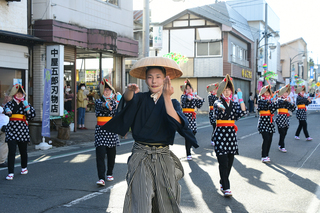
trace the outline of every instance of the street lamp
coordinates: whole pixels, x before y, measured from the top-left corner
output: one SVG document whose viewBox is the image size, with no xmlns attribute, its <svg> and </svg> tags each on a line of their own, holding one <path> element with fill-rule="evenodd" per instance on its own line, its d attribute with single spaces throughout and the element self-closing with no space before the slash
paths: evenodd
<svg viewBox="0 0 320 213">
<path fill-rule="evenodd" d="M 300 53 L 296 55 L 292 58 L 290 56 L 290 85 L 293 81 L 292 72 L 292 67 L 291 67 L 293 63 L 297 62 L 299 61 L 301 60 L 298 60 L 293 62 L 294 58 L 295 58 L 300 55 L 302 55 L 301 59 L 302 59 L 302 62 L 305 58 L 305 52 L 301 52 L 303 53 Z"/>
<path fill-rule="evenodd" d="M 259 72 L 258 71 L 258 55 L 259 49 L 263 47 L 264 46 L 266 46 L 266 49 L 269 48 L 272 50 L 276 49 L 277 47 L 277 43 L 279 39 L 279 35 L 278 32 L 269 32 L 271 33 L 262 32 L 263 35 L 261 39 L 256 41 L 257 42 L 256 47 L 257 45 L 256 52 L 256 77 Z M 265 39 L 267 40 L 269 37 L 273 37 L 275 41 L 275 43 L 272 43 L 268 44 L 268 42 L 264 42 L 266 43 L 260 46 L 259 45 L 262 40 Z M 264 62 L 266 65 L 267 63 L 267 51 L 265 51 Z M 257 85 L 257 77 L 256 79 L 256 85 Z M 263 83 L 264 86 L 265 82 L 265 80 Z M 257 86 L 256 86 L 256 90 L 257 90 Z"/>
</svg>

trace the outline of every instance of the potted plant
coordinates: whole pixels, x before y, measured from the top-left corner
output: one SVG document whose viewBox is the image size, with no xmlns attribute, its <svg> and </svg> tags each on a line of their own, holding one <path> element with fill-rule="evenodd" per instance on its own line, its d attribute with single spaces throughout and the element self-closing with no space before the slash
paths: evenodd
<svg viewBox="0 0 320 213">
<path fill-rule="evenodd" d="M 62 122 L 62 126 L 65 127 L 69 127 L 72 122 L 73 124 L 74 118 L 74 110 L 73 110 L 70 112 L 69 112 L 65 110 L 64 113 L 64 114 L 65 115 L 61 116 Z"/>
<path fill-rule="evenodd" d="M 73 110 L 70 112 L 69 112 L 65 110 L 63 116 L 61 116 L 62 124 L 62 125 L 58 130 L 58 138 L 61 139 L 68 140 L 70 137 L 70 124 L 73 123 L 74 119 L 74 110 Z"/>
</svg>

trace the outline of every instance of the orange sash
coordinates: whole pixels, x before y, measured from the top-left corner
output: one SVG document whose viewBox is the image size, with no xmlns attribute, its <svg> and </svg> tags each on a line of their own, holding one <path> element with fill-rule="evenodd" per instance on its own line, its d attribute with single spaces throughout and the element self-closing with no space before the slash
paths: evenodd
<svg viewBox="0 0 320 213">
<path fill-rule="evenodd" d="M 112 117 L 97 117 L 97 125 L 102 126 L 112 119 Z"/>
<path fill-rule="evenodd" d="M 196 119 L 196 114 L 195 109 L 191 108 L 182 108 L 182 112 L 185 113 L 192 113 L 192 119 Z"/>
<path fill-rule="evenodd" d="M 210 111 L 211 111 L 215 108 L 213 106 L 209 106 Z"/>
<path fill-rule="evenodd" d="M 306 112 L 306 108 L 305 104 L 300 104 L 302 105 L 297 105 L 298 109 L 304 109 Z"/>
<path fill-rule="evenodd" d="M 274 115 L 275 114 L 271 114 L 270 110 L 264 111 L 262 110 L 259 112 L 260 116 L 270 116 L 270 121 L 272 124 L 273 120 L 274 119 L 272 119 Z"/>
<path fill-rule="evenodd" d="M 283 108 L 279 108 L 278 110 L 278 114 L 286 114 L 288 118 L 290 115 L 288 112 L 288 109 Z"/>
<path fill-rule="evenodd" d="M 217 127 L 226 126 L 233 126 L 236 132 L 238 131 L 238 127 L 235 125 L 235 121 L 233 120 L 218 120 L 216 121 Z"/>
<path fill-rule="evenodd" d="M 26 122 L 26 116 L 21 114 L 12 114 L 10 118 L 10 121 L 19 120 L 25 122 L 26 126 L 27 125 L 29 124 Z"/>
</svg>

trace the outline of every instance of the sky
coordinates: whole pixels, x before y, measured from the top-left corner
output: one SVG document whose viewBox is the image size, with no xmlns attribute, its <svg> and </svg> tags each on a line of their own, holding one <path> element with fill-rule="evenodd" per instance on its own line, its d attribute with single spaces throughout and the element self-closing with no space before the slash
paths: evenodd
<svg viewBox="0 0 320 213">
<path fill-rule="evenodd" d="M 280 44 L 302 37 L 306 41 L 308 50 L 308 56 L 312 58 L 316 63 L 320 64 L 320 29 L 318 29 L 320 24 L 320 0 L 265 0 L 280 19 Z M 160 22 L 165 20 L 182 11 L 187 8 L 200 6 L 214 3 L 216 0 L 186 0 L 183 2 L 174 2 L 174 0 L 150 0 L 150 8 L 156 8 L 163 12 L 161 16 L 153 17 L 152 22 Z M 143 9 L 143 4 L 144 0 L 133 0 L 133 9 L 136 10 Z"/>
</svg>

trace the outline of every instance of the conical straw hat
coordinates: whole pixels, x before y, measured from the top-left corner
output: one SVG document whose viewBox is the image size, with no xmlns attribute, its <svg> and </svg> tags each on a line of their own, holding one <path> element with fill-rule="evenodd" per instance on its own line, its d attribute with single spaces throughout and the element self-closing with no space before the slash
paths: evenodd
<svg viewBox="0 0 320 213">
<path fill-rule="evenodd" d="M 218 88 L 219 87 L 219 83 L 217 82 L 218 83 L 214 83 L 207 85 L 206 89 L 207 87 L 207 92 L 211 92 L 213 90 Z"/>
<path fill-rule="evenodd" d="M 263 87 L 262 87 L 260 91 L 259 96 L 263 95 L 265 92 L 269 91 L 270 95 L 271 96 L 272 96 L 271 85 L 267 85 Z"/>
<path fill-rule="evenodd" d="M 228 84 L 229 84 L 232 90 L 232 94 L 233 93 L 235 92 L 234 87 L 232 80 L 232 78 L 227 74 L 223 81 L 220 82 L 219 85 L 217 93 L 217 97 L 220 97 L 223 91 L 224 91 Z"/>
<path fill-rule="evenodd" d="M 100 83 L 100 93 L 101 97 L 102 97 L 106 84 L 112 91 L 114 95 L 116 92 L 114 88 L 112 86 L 108 81 L 107 79 L 103 78 L 103 79 Z"/>
<path fill-rule="evenodd" d="M 295 91 L 296 94 L 300 93 L 302 91 L 306 91 L 306 89 L 304 85 L 303 86 L 296 88 Z"/>
<path fill-rule="evenodd" d="M 17 84 L 15 84 L 12 88 L 10 93 L 9 96 L 13 96 L 18 92 L 19 88 L 20 88 L 25 96 L 26 96 L 26 94 L 22 86 L 23 85 Z"/>
<path fill-rule="evenodd" d="M 186 88 L 187 84 L 188 85 L 192 88 L 193 88 L 189 79 L 187 78 L 184 84 L 180 86 L 181 91 L 184 92 Z"/>
<path fill-rule="evenodd" d="M 180 77 L 183 73 L 180 68 L 178 64 L 173 60 L 168 58 L 162 57 L 147 57 L 139 60 L 135 63 L 130 71 L 130 75 L 136 78 L 142 79 L 146 79 L 146 68 L 149 66 L 160 66 L 165 68 L 166 70 L 166 76 L 170 76 L 170 79 L 174 79 Z"/>
<path fill-rule="evenodd" d="M 291 91 L 291 87 L 290 84 L 288 84 L 279 89 L 278 94 L 278 96 L 282 96 L 285 92 L 288 92 L 289 95 Z"/>
</svg>

